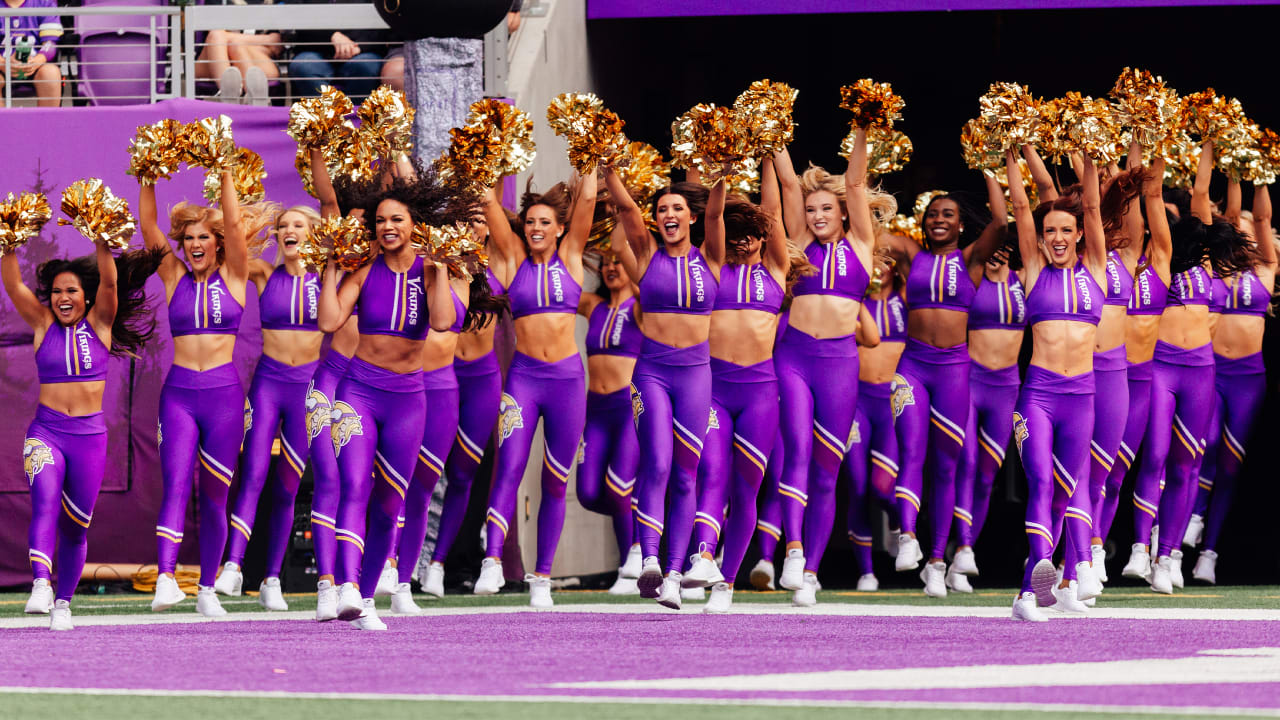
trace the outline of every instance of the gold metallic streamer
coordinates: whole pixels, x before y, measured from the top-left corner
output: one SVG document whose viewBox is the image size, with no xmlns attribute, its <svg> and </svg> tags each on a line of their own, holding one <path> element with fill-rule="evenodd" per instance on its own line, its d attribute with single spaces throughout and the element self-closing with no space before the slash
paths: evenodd
<svg viewBox="0 0 1280 720">
<path fill-rule="evenodd" d="M 428 261 L 445 265 L 453 276 L 465 278 L 469 283 L 473 273 L 483 270 L 488 264 L 488 256 L 484 249 L 484 243 L 476 238 L 470 223 L 459 223 L 443 226 L 433 226 L 423 223 L 417 223 L 414 228 L 411 240 L 413 250 Z"/>
<path fill-rule="evenodd" d="M 339 268 L 347 272 L 354 272 L 372 259 L 373 249 L 371 237 L 362 221 L 352 216 L 326 217 L 312 228 L 306 240 L 299 244 L 299 253 L 305 265 L 313 271 L 319 272 L 331 256 Z"/>
<path fill-rule="evenodd" d="M 875 128 L 892 128 L 895 121 L 902 118 L 901 112 L 905 106 L 905 100 L 893 93 L 891 83 L 877 83 L 869 78 L 858 79 L 854 84 L 841 87 L 841 107 L 854 113 L 852 121 L 853 126 L 866 129 Z"/>
<path fill-rule="evenodd" d="M 16 197 L 10 192 L 4 202 L 0 204 L 0 256 L 13 252 L 39 233 L 52 216 L 52 211 L 45 196 L 38 193 L 24 192 Z"/>
<path fill-rule="evenodd" d="M 303 148 L 324 148 L 332 144 L 346 140 L 354 130 L 351 124 L 346 118 L 355 110 L 352 102 L 343 92 L 329 85 L 321 86 L 321 92 L 319 96 L 296 101 L 291 108 L 286 133 Z"/>
<path fill-rule="evenodd" d="M 154 185 L 157 180 L 162 178 L 167 179 L 178 170 L 183 161 L 182 156 L 180 139 L 185 129 L 184 125 L 173 119 L 164 119 L 152 124 L 139 126 L 129 146 L 130 164 L 127 173 L 136 177 L 142 185 Z"/>
<path fill-rule="evenodd" d="M 105 244 L 113 250 L 126 250 L 136 229 L 136 222 L 125 199 L 117 196 L 98 178 L 80 179 L 67 187 L 62 194 L 61 209 L 71 220 L 59 218 L 58 225 L 70 225 L 91 241 Z"/>
<path fill-rule="evenodd" d="M 787 84 L 764 79 L 753 82 L 734 102 L 733 109 L 738 114 L 740 130 L 744 135 L 752 156 L 762 157 L 784 149 L 793 139 L 795 125 L 792 118 L 793 107 L 798 92 Z"/>
<path fill-rule="evenodd" d="M 546 120 L 556 134 L 565 137 L 569 145 L 569 162 L 580 173 L 590 172 L 599 164 L 613 164 L 624 153 L 628 141 L 622 130 L 625 123 L 617 114 L 605 108 L 599 98 L 590 93 L 563 93 L 549 102 Z"/>
<path fill-rule="evenodd" d="M 265 197 L 265 189 L 263 181 L 267 175 L 263 159 L 259 154 L 247 148 L 240 147 L 236 151 L 234 165 L 230 168 L 239 203 L 250 204 L 262 201 Z M 221 198 L 221 171 L 211 168 L 206 174 L 203 189 L 206 200 L 211 203 L 218 203 Z"/>
<path fill-rule="evenodd" d="M 982 130 L 1001 154 L 1010 149 L 1017 150 L 1023 145 L 1036 143 L 1039 126 L 1039 110 L 1038 105 L 1025 86 L 1006 82 L 991 83 L 988 93 L 979 98 L 979 118 L 982 122 L 978 129 Z"/>
<path fill-rule="evenodd" d="M 415 110 L 409 106 L 403 92 L 395 90 L 386 85 L 380 85 L 361 104 L 357 112 L 360 119 L 365 142 L 369 143 L 375 156 L 389 157 L 396 153 L 408 153 L 412 151 L 412 134 Z"/>
<path fill-rule="evenodd" d="M 913 152 L 913 146 L 909 138 L 902 131 L 878 128 L 868 132 L 868 175 L 881 175 L 902 170 L 910 160 Z M 855 144 L 856 128 L 842 141 L 839 156 L 848 158 L 852 153 Z"/>
</svg>

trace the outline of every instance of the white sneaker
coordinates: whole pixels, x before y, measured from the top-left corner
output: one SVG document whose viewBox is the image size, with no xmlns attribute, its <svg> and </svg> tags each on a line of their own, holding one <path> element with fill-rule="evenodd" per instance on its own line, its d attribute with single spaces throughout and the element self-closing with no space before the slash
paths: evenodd
<svg viewBox="0 0 1280 720">
<path fill-rule="evenodd" d="M 160 574 L 157 579 L 155 595 L 151 604 L 151 609 L 156 612 L 166 610 L 178 604 L 187 597 L 179 587 L 175 578 L 165 574 Z"/>
<path fill-rule="evenodd" d="M 961 574 L 967 576 L 978 576 L 979 572 L 976 563 L 975 554 L 972 548 L 959 548 L 955 553 L 950 567 L 952 574 Z"/>
<path fill-rule="evenodd" d="M 398 569 L 392 566 L 390 560 L 387 560 L 377 582 L 374 593 L 374 597 L 388 597 L 394 594 L 399 583 L 399 576 Z"/>
<path fill-rule="evenodd" d="M 918 540 L 910 535 L 900 534 L 898 551 L 895 561 L 895 571 L 904 572 L 916 569 L 924 558 Z"/>
<path fill-rule="evenodd" d="M 1171 573 L 1172 573 L 1172 562 L 1170 557 L 1166 556 L 1159 558 L 1152 571 L 1151 580 L 1151 591 L 1164 594 L 1172 594 L 1173 589 Z"/>
<path fill-rule="evenodd" d="M 252 67 L 246 71 L 244 78 L 245 88 L 242 103 L 257 106 L 269 106 L 270 102 L 268 80 L 264 72 L 260 68 Z"/>
<path fill-rule="evenodd" d="M 71 619 L 71 611 L 69 601 L 61 599 L 55 601 L 54 606 L 50 613 L 50 629 L 54 631 L 68 631 L 74 629 Z"/>
<path fill-rule="evenodd" d="M 1088 608 L 1092 608 L 1096 606 L 1097 598 L 1090 598 L 1081 602 Z"/>
<path fill-rule="evenodd" d="M 1216 561 L 1218 557 L 1217 552 L 1210 550 L 1201 550 L 1191 576 L 1195 579 L 1212 585 L 1216 583 Z"/>
<path fill-rule="evenodd" d="M 390 609 L 392 614 L 397 615 L 417 615 L 421 613 L 421 608 L 414 603 L 413 597 L 410 584 L 406 582 L 404 583 L 398 583 L 395 593 L 391 596 L 391 604 Z"/>
<path fill-rule="evenodd" d="M 1158 553 L 1159 547 L 1159 525 L 1157 524 L 1152 527 L 1149 547 L 1153 558 Z"/>
<path fill-rule="evenodd" d="M 337 619 L 338 592 L 331 581 L 326 580 L 317 582 L 317 597 L 316 620 L 320 622 L 331 621 Z"/>
<path fill-rule="evenodd" d="M 361 614 L 349 623 L 357 629 L 362 630 L 384 631 L 388 629 L 386 624 L 379 618 L 373 597 L 362 600 L 362 610 Z"/>
<path fill-rule="evenodd" d="M 648 599 L 658 598 L 664 581 L 657 556 L 643 558 L 642 571 L 637 581 L 638 590 L 640 597 Z"/>
<path fill-rule="evenodd" d="M 1032 592 L 1025 592 L 1014 600 L 1011 618 L 1016 621 L 1039 622 L 1049 622 L 1047 618 L 1038 606 L 1038 599 L 1036 594 Z"/>
<path fill-rule="evenodd" d="M 787 551 L 783 566 L 782 572 L 778 580 L 778 585 L 782 588 L 795 591 L 802 588 L 804 580 L 805 560 L 803 549 L 799 548 L 794 548 Z"/>
<path fill-rule="evenodd" d="M 1182 570 L 1183 554 L 1182 550 L 1172 550 L 1170 556 L 1171 563 L 1170 570 L 1171 583 L 1173 587 L 1181 589 L 1185 587 L 1185 583 Z"/>
<path fill-rule="evenodd" d="M 260 586 L 258 598 L 258 603 L 265 609 L 271 611 L 288 611 L 288 606 L 283 597 L 279 577 L 270 577 L 263 580 Z"/>
<path fill-rule="evenodd" d="M 812 607 L 816 605 L 817 581 L 816 575 L 809 573 L 804 573 L 801 587 L 794 592 L 792 600 L 793 607 Z"/>
<path fill-rule="evenodd" d="M 1041 559 L 1033 568 L 1031 580 L 1031 585 L 1039 607 L 1048 607 L 1056 601 L 1052 591 L 1059 581 L 1056 568 L 1049 559 Z"/>
<path fill-rule="evenodd" d="M 672 570 L 663 581 L 661 586 L 661 590 L 656 599 L 657 603 L 665 607 L 675 610 L 680 610 L 682 605 L 681 584 L 681 573 Z M 641 580 L 645 579 L 643 574 Z"/>
<path fill-rule="evenodd" d="M 217 82 L 218 90 L 212 99 L 219 102 L 234 104 L 239 104 L 242 98 L 244 78 L 238 69 L 232 67 L 224 71 Z"/>
<path fill-rule="evenodd" d="M 947 567 L 945 562 L 940 560 L 926 564 L 919 575 L 924 583 L 924 594 L 929 597 L 944 598 L 948 595 L 945 580 Z"/>
<path fill-rule="evenodd" d="M 880 589 L 877 577 L 872 573 L 867 573 L 860 576 L 856 585 L 856 591 L 863 592 L 876 592 Z"/>
<path fill-rule="evenodd" d="M 222 607 L 216 591 L 212 586 L 198 586 L 196 608 L 198 613 L 205 617 L 213 618 L 226 616 L 227 611 Z"/>
<path fill-rule="evenodd" d="M 341 620 L 353 621 L 360 617 L 364 611 L 365 604 L 359 589 L 352 583 L 344 583 L 340 588 L 338 594 L 338 601 L 336 610 L 337 618 Z"/>
<path fill-rule="evenodd" d="M 625 577 L 619 575 L 607 591 L 609 595 L 622 596 L 635 596 L 639 595 L 638 579 Z"/>
<path fill-rule="evenodd" d="M 237 597 L 242 595 L 243 575 L 240 569 L 235 563 L 226 562 L 216 578 L 213 587 L 217 593 L 228 596 Z"/>
<path fill-rule="evenodd" d="M 551 593 L 551 581 L 550 577 L 533 574 L 526 574 L 525 581 L 529 586 L 530 590 L 530 607 L 543 609 L 552 608 L 554 604 Z"/>
<path fill-rule="evenodd" d="M 1105 562 L 1106 560 L 1106 552 L 1104 546 L 1100 545 L 1091 545 L 1091 554 L 1092 566 L 1099 582 L 1104 583 L 1109 582 L 1109 578 L 1107 574 Z"/>
<path fill-rule="evenodd" d="M 482 562 L 480 575 L 473 588 L 473 594 L 480 595 L 490 595 L 498 593 L 505 582 L 502 565 L 495 558 L 485 558 Z"/>
<path fill-rule="evenodd" d="M 702 602 L 706 600 L 706 589 L 703 587 L 681 587 L 681 597 L 682 601 Z"/>
<path fill-rule="evenodd" d="M 49 614 L 54 605 L 53 591 L 48 579 L 39 578 L 33 581 L 31 593 L 24 610 L 25 614 Z"/>
<path fill-rule="evenodd" d="M 958 592 L 965 593 L 973 593 L 973 588 L 969 580 L 969 576 L 957 571 L 954 562 L 948 569 L 945 578 L 945 584 L 948 589 Z"/>
<path fill-rule="evenodd" d="M 1192 514 L 1182 541 L 1184 546 L 1193 548 L 1200 544 L 1205 526 L 1203 517 L 1197 514 Z"/>
<path fill-rule="evenodd" d="M 729 612 L 731 607 L 733 592 L 733 587 L 725 582 L 719 582 L 713 586 L 709 597 L 702 612 L 710 614 L 724 614 Z"/>
<path fill-rule="evenodd" d="M 1087 562 L 1080 562 L 1076 564 L 1077 584 L 1077 598 L 1082 601 L 1100 596 L 1103 591 L 1102 584 L 1098 579 L 1093 567 Z"/>
<path fill-rule="evenodd" d="M 631 579 L 638 579 L 642 570 L 643 562 L 643 553 L 640 545 L 637 543 L 631 546 L 628 552 L 625 560 L 619 569 L 619 577 Z"/>
<path fill-rule="evenodd" d="M 751 570 L 749 576 L 749 580 L 752 586 L 758 590 L 763 591 L 772 591 L 776 589 L 774 582 L 775 576 L 775 571 L 772 561 L 762 558 Z"/>
<path fill-rule="evenodd" d="M 1136 543 L 1132 545 L 1130 558 L 1122 571 L 1122 576 L 1134 579 L 1150 581 L 1152 566 L 1151 557 L 1146 546 L 1140 543 Z"/>
<path fill-rule="evenodd" d="M 691 566 L 689 571 L 682 576 L 683 587 L 691 588 L 695 587 L 700 588 L 709 587 L 717 583 L 724 582 L 725 578 L 714 560 L 706 558 L 701 553 L 691 557 Z"/>
<path fill-rule="evenodd" d="M 1052 610 L 1066 614 L 1087 614 L 1087 607 L 1077 598 L 1078 590 L 1078 581 L 1071 580 L 1066 588 L 1062 588 L 1055 585 L 1051 591 L 1056 601 L 1049 607 Z"/>
<path fill-rule="evenodd" d="M 444 594 L 443 582 L 444 578 L 444 567 L 441 563 L 433 562 L 428 565 L 425 579 L 422 584 L 423 590 L 426 594 L 439 598 L 442 598 Z"/>
</svg>

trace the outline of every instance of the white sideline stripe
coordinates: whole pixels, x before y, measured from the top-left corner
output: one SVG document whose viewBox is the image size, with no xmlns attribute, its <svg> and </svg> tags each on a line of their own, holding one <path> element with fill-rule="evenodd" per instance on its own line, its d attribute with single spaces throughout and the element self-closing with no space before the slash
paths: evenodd
<svg viewBox="0 0 1280 720">
<path fill-rule="evenodd" d="M 128 697 L 199 697 L 230 698 L 437 702 L 450 701 L 454 702 L 612 704 L 651 705 L 727 705 L 740 706 L 944 710 L 1043 712 L 1115 713 L 1162 716 L 1280 717 L 1280 709 L 1220 707 L 1134 706 L 1123 705 L 963 702 L 882 701 L 769 698 L 718 698 L 681 697 L 675 698 L 595 695 L 473 695 L 429 694 L 323 693 L 268 691 L 28 687 L 0 687 L 0 694 L 105 696 Z"/>
</svg>

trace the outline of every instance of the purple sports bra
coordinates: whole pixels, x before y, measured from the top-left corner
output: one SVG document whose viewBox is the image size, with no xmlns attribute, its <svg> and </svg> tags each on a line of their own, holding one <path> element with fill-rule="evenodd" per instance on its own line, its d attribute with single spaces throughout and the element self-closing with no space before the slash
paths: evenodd
<svg viewBox="0 0 1280 720">
<path fill-rule="evenodd" d="M 456 334 L 461 332 L 466 321 L 467 307 L 462 301 L 459 295 L 451 287 L 450 291 L 454 306 L 456 319 L 447 332 Z"/>
<path fill-rule="evenodd" d="M 976 291 L 969 309 L 968 329 L 973 330 L 998 329 L 1009 329 L 1020 330 L 1025 327 L 1027 315 L 1027 303 L 1024 289 L 1017 275 L 1011 271 L 1004 282 L 995 282 L 984 276 Z"/>
<path fill-rule="evenodd" d="M 534 263 L 531 258 L 526 258 L 520 265 L 507 292 L 513 317 L 518 318 L 540 313 L 557 313 L 576 314 L 582 289 L 557 254 L 545 263 Z"/>
<path fill-rule="evenodd" d="M 1202 266 L 1196 266 L 1173 276 L 1167 302 L 1168 306 L 1190 306 L 1197 305 L 1208 306 L 1212 303 L 1213 295 L 1213 283 L 1209 274 Z"/>
<path fill-rule="evenodd" d="M 1108 255 L 1106 267 L 1106 276 L 1105 305 L 1128 306 L 1134 291 L 1133 279 L 1124 264 L 1119 252 L 1113 250 Z"/>
<path fill-rule="evenodd" d="M 879 300 L 869 297 L 864 300 L 865 307 L 875 320 L 880 337 L 881 342 L 892 342 L 905 343 L 907 336 L 907 311 L 905 302 L 900 293 L 891 293 L 885 300 Z"/>
<path fill-rule="evenodd" d="M 1168 289 L 1159 276 L 1155 269 L 1149 265 L 1146 257 L 1142 256 L 1139 261 L 1139 267 L 1144 268 L 1134 277 L 1133 291 L 1128 306 L 1127 314 L 1131 315 L 1148 316 L 1161 315 L 1168 301 Z"/>
<path fill-rule="evenodd" d="M 639 356 L 642 343 L 644 338 L 635 320 L 634 311 L 636 297 L 630 297 L 614 308 L 605 302 L 598 303 L 590 314 L 586 340 L 586 352 L 588 356 L 601 355 L 611 355 L 635 358 Z"/>
<path fill-rule="evenodd" d="M 907 305 L 911 310 L 927 308 L 941 308 L 962 311 L 968 311 L 976 294 L 976 288 L 969 275 L 961 250 L 957 249 L 944 255 L 922 252 L 918 253 L 912 261 L 906 284 Z"/>
<path fill-rule="evenodd" d="M 715 307 L 718 288 L 718 283 L 697 247 L 691 247 L 685 256 L 675 257 L 668 254 L 665 247 L 659 247 L 654 254 L 639 284 L 640 293 L 639 302 L 646 313 L 665 313 L 699 315 L 709 315 Z"/>
<path fill-rule="evenodd" d="M 501 296 L 507 294 L 507 289 L 498 278 L 491 268 L 486 267 L 485 272 L 490 288 L 490 294 L 494 296 Z"/>
<path fill-rule="evenodd" d="M 414 340 L 424 340 L 429 330 L 429 313 L 423 275 L 423 259 L 417 256 L 407 272 L 399 273 L 393 271 L 387 266 L 384 255 L 378 255 L 373 262 L 363 284 L 358 302 L 361 308 L 358 318 L 358 328 L 361 335 L 389 335 Z"/>
<path fill-rule="evenodd" d="M 259 309 L 262 328 L 273 330 L 299 330 L 318 331 L 318 303 L 320 292 L 320 281 L 317 273 L 307 273 L 303 276 L 293 276 L 282 266 L 278 266 L 272 272 L 259 298 Z"/>
<path fill-rule="evenodd" d="M 806 258 L 819 270 L 816 274 L 801 277 L 793 288 L 793 298 L 805 295 L 830 295 L 863 302 L 870 278 L 847 237 L 842 236 L 838 241 L 830 243 L 811 242 L 805 249 Z"/>
<path fill-rule="evenodd" d="M 1230 290 L 1223 279 L 1215 273 L 1211 277 L 1211 291 L 1209 309 L 1210 313 L 1223 313 L 1226 307 L 1228 291 Z"/>
<path fill-rule="evenodd" d="M 36 353 L 36 361 L 39 383 L 46 384 L 73 382 L 89 382 L 105 380 L 109 353 L 86 318 L 82 318 L 74 327 L 68 327 L 55 322 L 48 328 Z"/>
<path fill-rule="evenodd" d="M 784 291 L 762 262 L 750 265 L 736 264 L 727 264 L 722 267 L 715 303 L 714 310 L 757 310 L 772 314 L 780 312 L 784 297 Z"/>
<path fill-rule="evenodd" d="M 1052 320 L 1067 320 L 1097 325 L 1101 318 L 1104 301 L 1104 293 L 1081 261 L 1071 268 L 1044 267 L 1027 299 L 1027 319 L 1029 325 Z"/>
<path fill-rule="evenodd" d="M 175 337 L 206 334 L 235 334 L 238 330 L 243 314 L 243 307 L 233 297 L 219 269 L 212 273 L 205 282 L 196 282 L 192 273 L 188 272 L 180 279 L 169 302 L 168 311 L 171 334 Z"/>
<path fill-rule="evenodd" d="M 1235 275 L 1234 284 L 1228 287 L 1224 284 L 1225 300 L 1222 313 L 1229 315 L 1246 315 L 1265 316 L 1267 309 L 1270 304 L 1271 296 L 1253 270 Z"/>
</svg>

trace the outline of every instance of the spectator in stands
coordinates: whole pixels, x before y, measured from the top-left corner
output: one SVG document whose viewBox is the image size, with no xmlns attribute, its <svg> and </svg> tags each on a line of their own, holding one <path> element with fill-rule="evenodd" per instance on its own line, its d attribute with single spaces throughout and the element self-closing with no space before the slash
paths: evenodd
<svg viewBox="0 0 1280 720">
<path fill-rule="evenodd" d="M 213 30 L 200 42 L 204 43 L 196 64 L 197 78 L 216 80 L 219 88 L 216 98 L 224 102 L 269 105 L 269 82 L 281 76 L 275 60 L 283 53 L 281 33 L 276 31 L 237 31 Z M 235 4 L 247 4 L 245 0 L 235 0 Z"/>
<path fill-rule="evenodd" d="M 296 94 L 303 96 L 318 95 L 322 85 L 330 84 L 343 90 L 347 95 L 358 98 L 368 95 L 382 81 L 382 69 L 388 36 L 383 30 L 321 30 L 317 31 L 297 31 L 293 36 L 295 55 L 289 66 L 290 75 L 294 83 Z M 334 0 L 285 0 L 294 4 L 341 4 Z"/>
<path fill-rule="evenodd" d="M 0 23 L 0 45 L 10 48 L 4 59 L 8 64 L 8 73 L 0 73 L 0 90 L 12 77 L 13 81 L 34 83 L 39 107 L 55 107 L 60 106 L 62 74 L 56 62 L 57 42 L 64 32 L 58 15 L 52 14 L 47 16 L 20 16 L 7 18 L 12 38 L 3 38 L 4 25 Z M 5 6 L 12 8 L 56 8 L 56 0 L 3 0 Z"/>
</svg>

